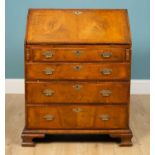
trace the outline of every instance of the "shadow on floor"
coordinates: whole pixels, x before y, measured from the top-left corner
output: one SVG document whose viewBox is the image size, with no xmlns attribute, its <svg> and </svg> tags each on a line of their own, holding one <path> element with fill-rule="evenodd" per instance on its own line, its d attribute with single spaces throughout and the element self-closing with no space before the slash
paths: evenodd
<svg viewBox="0 0 155 155">
<path fill-rule="evenodd" d="M 79 135 L 81 134 L 77 135 L 72 134 L 70 135 L 46 135 L 45 138 L 35 138 L 34 141 L 37 142 L 44 142 L 48 143 L 53 142 L 107 142 L 105 143 L 110 142 L 115 142 L 119 143 L 120 142 L 120 138 L 112 138 L 108 135 L 90 135 L 86 134 L 85 136 L 85 134 Z"/>
</svg>

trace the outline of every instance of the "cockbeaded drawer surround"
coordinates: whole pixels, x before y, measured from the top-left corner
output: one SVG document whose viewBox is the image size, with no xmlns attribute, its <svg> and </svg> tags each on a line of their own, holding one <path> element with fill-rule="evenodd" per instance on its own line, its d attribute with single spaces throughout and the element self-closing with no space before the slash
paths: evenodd
<svg viewBox="0 0 155 155">
<path fill-rule="evenodd" d="M 73 18 L 79 18 L 78 15 L 74 14 L 74 9 L 64 10 L 66 9 L 58 10 L 48 9 L 43 10 L 37 9 L 33 9 L 29 11 L 25 47 L 25 97 L 26 101 L 25 106 L 25 128 L 22 134 L 22 146 L 32 146 L 36 145 L 33 141 L 34 138 L 42 138 L 47 134 L 108 134 L 113 137 L 117 137 L 121 138 L 120 146 L 131 146 L 132 133 L 129 127 L 130 76 L 131 60 L 131 51 L 130 34 L 128 39 L 122 37 L 123 34 L 126 38 L 128 34 L 124 29 L 124 34 L 121 31 L 115 32 L 117 37 L 111 38 L 112 44 L 108 43 L 111 39 L 107 36 L 107 40 L 97 39 L 98 43 L 93 39 L 91 40 L 90 35 L 92 31 L 92 35 L 99 35 L 97 31 L 101 30 L 100 26 L 104 29 L 109 33 L 109 29 L 99 25 L 90 26 L 89 34 L 85 33 L 85 37 L 89 36 L 89 39 L 86 39 L 87 42 L 83 41 L 82 37 L 78 39 L 73 37 L 69 43 L 66 38 L 63 42 L 61 37 L 56 43 L 53 37 L 53 41 L 51 37 L 55 34 L 60 37 L 58 32 L 62 30 L 61 23 L 64 27 L 64 30 L 61 35 L 68 33 L 65 26 L 64 20 L 60 19 L 59 23 L 55 22 L 57 26 L 54 25 L 49 28 L 55 18 L 55 13 L 60 13 L 67 17 L 73 14 Z M 115 14 L 118 14 L 120 19 L 125 19 L 127 14 L 126 10 L 104 10 L 80 10 L 86 15 L 88 19 L 99 13 L 103 14 L 104 22 L 107 16 Z M 44 19 L 46 25 L 49 21 L 48 30 L 46 34 L 42 31 L 42 27 L 39 23 Z M 88 24 L 84 23 L 84 28 L 87 28 Z M 107 24 L 112 24 L 112 22 L 107 21 Z M 127 31 L 129 27 L 125 24 Z M 121 40 L 118 36 L 119 35 L 123 38 Z M 122 24 L 120 27 L 125 29 Z M 50 19 L 45 15 L 49 15 Z M 80 33 L 84 33 L 81 29 Z M 118 24 L 116 21 L 113 24 Z M 38 28 L 39 26 L 40 34 L 38 30 Z M 39 25 L 36 27 L 36 23 Z"/>
</svg>

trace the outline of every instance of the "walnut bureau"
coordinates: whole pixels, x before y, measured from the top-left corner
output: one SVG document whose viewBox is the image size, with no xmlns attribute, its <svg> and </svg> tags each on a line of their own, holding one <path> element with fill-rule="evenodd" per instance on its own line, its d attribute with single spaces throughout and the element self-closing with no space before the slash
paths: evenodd
<svg viewBox="0 0 155 155">
<path fill-rule="evenodd" d="M 30 9 L 28 13 L 25 43 L 25 127 L 22 133 L 22 146 L 35 146 L 34 138 L 44 138 L 46 134 L 108 134 L 112 137 L 117 137 L 121 139 L 120 146 L 131 146 L 132 133 L 129 126 L 130 92 L 131 54 L 131 48 L 132 44 L 127 10 L 119 9 L 34 9 Z"/>
</svg>

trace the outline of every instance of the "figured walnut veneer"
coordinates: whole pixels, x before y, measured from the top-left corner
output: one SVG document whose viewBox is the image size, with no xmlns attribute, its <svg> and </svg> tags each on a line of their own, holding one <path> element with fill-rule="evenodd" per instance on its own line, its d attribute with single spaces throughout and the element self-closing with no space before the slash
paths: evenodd
<svg viewBox="0 0 155 155">
<path fill-rule="evenodd" d="M 34 138 L 44 138 L 46 134 L 108 134 L 112 137 L 117 137 L 121 139 L 120 146 L 131 146 L 132 133 L 129 127 L 130 90 L 131 58 L 131 38 L 127 10 L 97 9 L 30 9 L 28 14 L 25 44 L 25 127 L 22 134 L 22 146 L 35 146 Z"/>
</svg>

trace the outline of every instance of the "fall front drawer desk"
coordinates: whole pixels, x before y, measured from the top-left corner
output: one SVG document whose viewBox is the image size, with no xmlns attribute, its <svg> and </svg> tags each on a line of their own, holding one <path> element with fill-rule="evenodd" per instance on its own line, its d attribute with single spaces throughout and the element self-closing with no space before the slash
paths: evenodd
<svg viewBox="0 0 155 155">
<path fill-rule="evenodd" d="M 112 137 L 119 137 L 121 140 L 120 146 L 127 146 L 132 145 L 131 141 L 132 133 L 129 127 L 129 113 L 130 91 L 130 78 L 131 56 L 131 38 L 127 10 L 81 9 L 30 9 L 28 14 L 26 35 L 25 42 L 25 97 L 26 101 L 25 106 L 25 127 L 22 134 L 22 146 L 34 146 L 33 138 L 42 138 L 47 134 L 108 134 Z"/>
</svg>

